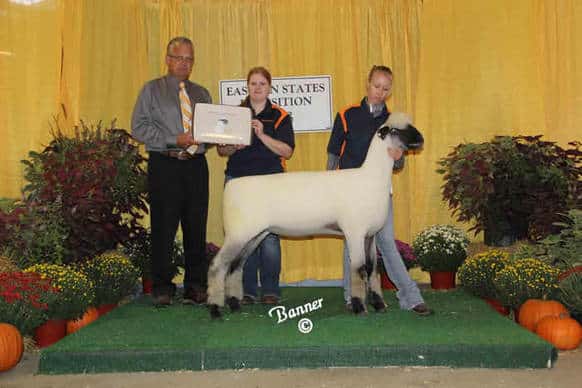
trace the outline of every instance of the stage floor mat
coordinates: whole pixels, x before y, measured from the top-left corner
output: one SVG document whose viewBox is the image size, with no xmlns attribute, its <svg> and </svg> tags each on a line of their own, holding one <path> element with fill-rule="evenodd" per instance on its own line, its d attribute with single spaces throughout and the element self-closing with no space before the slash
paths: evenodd
<svg viewBox="0 0 582 388">
<path fill-rule="evenodd" d="M 280 307 L 268 313 L 274 307 L 259 304 L 242 307 L 242 313 L 230 313 L 227 308 L 221 321 L 211 321 L 206 307 L 185 305 L 177 298 L 171 307 L 159 308 L 152 306 L 150 297 L 144 296 L 117 308 L 88 326 L 41 351 L 39 373 L 50 374 L 262 368 L 266 369 L 289 368 L 367 367 L 400 366 L 436 366 L 502 368 L 547 368 L 556 360 L 557 352 L 551 345 L 492 309 L 482 300 L 457 289 L 450 291 L 423 290 L 423 297 L 436 314 L 422 318 L 411 312 L 400 310 L 394 291 L 385 291 L 385 299 L 389 306 L 386 312 L 356 316 L 345 310 L 341 288 L 284 288 Z"/>
</svg>

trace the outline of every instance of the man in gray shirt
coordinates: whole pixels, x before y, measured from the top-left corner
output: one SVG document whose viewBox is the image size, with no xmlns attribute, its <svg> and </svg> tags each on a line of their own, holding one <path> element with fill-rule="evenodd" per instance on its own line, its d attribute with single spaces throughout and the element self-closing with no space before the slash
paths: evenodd
<svg viewBox="0 0 582 388">
<path fill-rule="evenodd" d="M 178 224 L 182 226 L 184 249 L 184 303 L 193 304 L 205 303 L 206 297 L 208 262 L 205 254 L 208 207 L 208 166 L 205 156 L 206 146 L 193 140 L 192 131 L 194 105 L 199 102 L 211 104 L 211 98 L 207 89 L 189 80 L 194 60 L 194 49 L 191 41 L 184 37 L 175 37 L 167 45 L 166 63 L 168 68 L 168 75 L 146 83 L 139 95 L 133 111 L 131 127 L 133 137 L 144 144 L 149 154 L 148 167 L 148 192 L 151 216 L 152 274 L 154 303 L 158 305 L 170 305 L 175 291 L 172 276 L 170 259 Z"/>
</svg>

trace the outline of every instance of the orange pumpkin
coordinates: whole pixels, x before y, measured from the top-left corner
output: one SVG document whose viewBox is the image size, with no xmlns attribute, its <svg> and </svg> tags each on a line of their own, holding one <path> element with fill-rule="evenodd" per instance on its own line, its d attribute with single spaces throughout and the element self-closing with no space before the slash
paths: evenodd
<svg viewBox="0 0 582 388">
<path fill-rule="evenodd" d="M 523 303 L 519 310 L 519 324 L 531 331 L 534 332 L 539 321 L 546 316 L 554 316 L 556 317 L 563 313 L 568 313 L 567 308 L 559 302 L 550 300 L 534 299 L 530 299 Z"/>
<path fill-rule="evenodd" d="M 73 333 L 85 326 L 96 320 L 99 316 L 98 310 L 94 307 L 90 307 L 84 314 L 82 317 L 76 320 L 71 320 L 67 321 L 67 325 L 66 329 L 68 334 Z"/>
<path fill-rule="evenodd" d="M 18 329 L 13 325 L 5 323 L 0 323 L 0 372 L 6 371 L 17 365 L 21 358 L 24 350 L 23 339 Z"/>
<path fill-rule="evenodd" d="M 582 342 L 582 326 L 575 320 L 564 314 L 563 314 L 558 317 L 545 317 L 538 323 L 536 331 L 538 335 L 554 345 L 558 350 L 569 350 L 576 349 Z"/>
</svg>

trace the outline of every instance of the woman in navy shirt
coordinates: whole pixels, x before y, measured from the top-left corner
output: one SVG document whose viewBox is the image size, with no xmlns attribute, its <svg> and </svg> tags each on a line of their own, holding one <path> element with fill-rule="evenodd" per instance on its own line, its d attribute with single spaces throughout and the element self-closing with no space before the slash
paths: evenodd
<svg viewBox="0 0 582 388">
<path fill-rule="evenodd" d="M 292 156 L 295 145 L 291 118 L 285 110 L 274 104 L 268 99 L 271 89 L 272 77 L 268 70 L 263 67 L 255 67 L 250 70 L 247 76 L 248 96 L 240 105 L 251 108 L 252 118 L 251 124 L 253 132 L 250 146 L 238 145 L 218 145 L 218 154 L 229 157 L 225 174 L 225 181 L 246 176 L 270 174 L 284 172 L 286 161 Z M 257 300 L 258 292 L 258 272 L 260 272 L 260 279 L 262 296 L 261 301 L 266 304 L 278 304 L 280 296 L 279 278 L 281 269 L 281 253 L 279 236 L 270 233 L 247 259 L 243 268 L 243 304 L 252 304 Z"/>
</svg>

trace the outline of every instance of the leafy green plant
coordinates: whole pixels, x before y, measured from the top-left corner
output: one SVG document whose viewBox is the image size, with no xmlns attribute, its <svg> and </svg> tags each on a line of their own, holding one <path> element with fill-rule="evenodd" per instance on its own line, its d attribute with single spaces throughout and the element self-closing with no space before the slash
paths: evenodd
<svg viewBox="0 0 582 388">
<path fill-rule="evenodd" d="M 61 216 L 62 205 L 59 197 L 53 203 L 39 204 L 29 203 L 24 206 L 13 209 L 9 216 L 8 221 L 5 225 L 6 237 L 4 242 L 5 254 L 10 257 L 17 266 L 22 269 L 38 263 L 50 262 L 55 263 L 63 263 L 69 254 L 66 241 L 70 231 Z"/>
<path fill-rule="evenodd" d="M 18 201 L 17 199 L 9 198 L 0 198 L 0 211 L 9 212 L 13 210 L 18 205 Z"/>
<path fill-rule="evenodd" d="M 492 141 L 480 144 L 468 143 L 458 145 L 445 157 L 439 160 L 437 172 L 445 177 L 441 195 L 460 222 L 475 222 L 471 230 L 476 233 L 480 231 L 505 233 L 511 231 L 515 240 L 527 237 L 533 239 L 540 239 L 555 231 L 554 222 L 558 220 L 558 214 L 576 206 L 582 197 L 582 182 L 580 178 L 582 170 L 582 159 L 581 142 L 569 142 L 569 148 L 565 149 L 552 142 L 542 141 L 541 136 L 497 136 Z"/>
<path fill-rule="evenodd" d="M 69 231 L 65 244 L 68 253 L 64 263 L 84 259 L 114 248 L 120 243 L 139 233 L 143 229 L 139 222 L 147 210 L 145 201 L 146 187 L 146 175 L 143 168 L 144 158 L 140 155 L 138 147 L 125 130 L 115 128 L 113 122 L 110 128 L 103 128 L 101 123 L 91 127 L 82 122 L 80 127 L 75 127 L 75 135 L 67 136 L 57 127 L 52 134 L 53 138 L 49 145 L 41 152 L 29 152 L 29 160 L 24 160 L 24 176 L 28 183 L 24 188 L 26 202 L 36 207 L 54 203 L 61 203 L 59 214 Z"/>
<path fill-rule="evenodd" d="M 578 317 L 582 317 L 582 272 L 578 272 L 574 271 L 559 282 L 559 289 L 558 298 L 569 310 L 572 314 Z"/>
<path fill-rule="evenodd" d="M 95 305 L 98 306 L 105 304 L 117 303 L 122 299 L 130 294 L 136 287 L 139 271 L 124 254 L 114 251 L 109 251 L 95 257 L 82 264 L 81 269 L 84 274 L 93 282 L 95 289 Z"/>
<path fill-rule="evenodd" d="M 139 271 L 142 278 L 148 279 L 152 279 L 151 268 L 151 232 L 149 229 L 143 231 L 131 239 L 124 243 L 123 252 L 125 253 L 132 263 Z M 175 241 L 173 247 L 170 257 L 171 257 L 171 272 L 169 275 L 173 278 L 178 272 L 178 266 L 184 266 L 183 250 L 180 242 Z"/>
<path fill-rule="evenodd" d="M 452 272 L 456 271 L 466 258 L 469 240 L 465 232 L 451 225 L 434 225 L 420 232 L 415 238 L 412 245 L 414 252 L 423 271 L 434 272 Z"/>
<path fill-rule="evenodd" d="M 472 256 L 465 260 L 459 269 L 458 274 L 460 280 L 463 288 L 473 295 L 484 298 L 498 299 L 497 291 L 494 284 L 494 279 L 498 272 L 503 269 L 510 263 L 510 258 L 509 253 L 498 250 L 490 250 Z"/>
<path fill-rule="evenodd" d="M 558 280 L 559 270 L 538 259 L 532 258 L 526 258 L 522 259 L 518 259 L 507 265 L 496 274 L 493 281 L 498 298 L 503 305 L 517 308 L 528 299 L 542 299 L 552 297 L 558 288 Z"/>
<path fill-rule="evenodd" d="M 578 209 L 572 209 L 566 214 L 562 215 L 563 221 L 553 224 L 561 229 L 559 233 L 550 235 L 532 245 L 524 245 L 519 247 L 515 254 L 518 257 L 535 257 L 544 261 L 561 269 L 566 270 L 582 264 L 582 210 Z"/>
<path fill-rule="evenodd" d="M 47 316 L 51 319 L 58 319 L 73 320 L 81 317 L 89 307 L 93 305 L 95 298 L 95 292 L 94 285 L 85 274 L 68 266 L 42 263 L 43 264 L 36 264 L 26 269 L 25 272 L 38 274 L 42 278 L 48 280 L 52 286 L 58 290 L 57 298 L 53 302 L 48 304 Z"/>
</svg>

